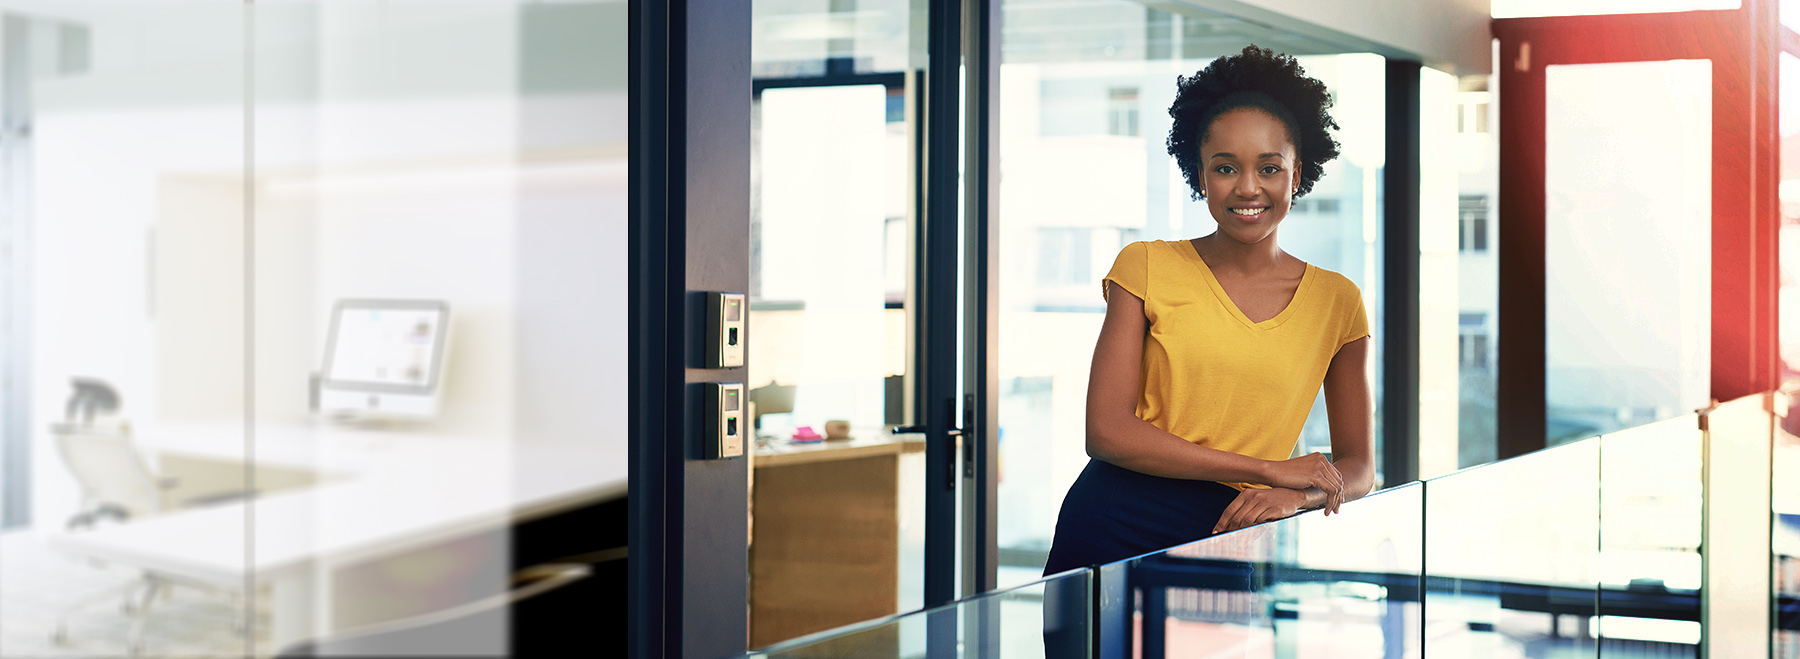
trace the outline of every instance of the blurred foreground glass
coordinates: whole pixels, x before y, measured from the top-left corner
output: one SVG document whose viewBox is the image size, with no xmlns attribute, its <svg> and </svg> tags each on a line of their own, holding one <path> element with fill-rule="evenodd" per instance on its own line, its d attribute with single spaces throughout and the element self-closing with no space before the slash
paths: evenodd
<svg viewBox="0 0 1800 659">
<path fill-rule="evenodd" d="M 593 550 L 582 537 L 514 545 L 513 529 L 624 493 L 625 344 L 626 90 L 625 3 L 198 2 L 5 2 L 7 117 L 28 117 L 31 144 L 5 143 L 7 230 L 32 239 L 6 267 L 10 315 L 24 304 L 30 361 L 6 361 L 6 380 L 32 383 L 3 393 L 33 412 L 24 440 L 9 426 L 6 445 L 28 440 L 33 468 L 28 484 L 6 479 L 6 501 L 30 500 L 31 520 L 0 535 L 0 655 L 119 655 L 139 630 L 147 653 L 269 656 L 304 642 L 494 602 L 531 563 Z M 455 652 L 504 654 L 518 629 L 500 609 L 462 625 L 474 638 Z M 122 505 L 120 487 L 148 483 L 159 503 L 145 511 Z M 408 306 L 445 306 L 448 315 L 382 330 Z M 92 378 L 75 389 L 85 415 L 61 425 L 73 378 Z M 49 645 L 57 616 L 73 609 L 65 645 Z M 119 589 L 76 611 L 90 584 Z M 350 300 L 373 301 L 356 314 L 333 312 Z M 444 655 L 442 648 L 400 647 L 394 651 Z M 121 614 L 127 596 L 143 603 Z"/>
<path fill-rule="evenodd" d="M 996 659 L 1089 658 L 1089 607 L 1092 570 L 1081 570 L 1061 574 L 930 609 L 872 620 L 791 640 L 746 655 L 766 659 L 804 658 L 863 659 L 896 659 L 921 656 Z"/>
<path fill-rule="evenodd" d="M 248 368 L 247 254 L 245 68 L 248 57 L 244 3 L 222 0 L 175 2 L 20 2 L 0 1 L 0 105 L 4 110 L 0 225 L 4 224 L 4 375 L 0 495 L 6 503 L 6 530 L 0 533 L 0 656 L 120 656 L 135 648 L 154 653 L 245 654 L 270 650 L 266 610 L 248 605 L 246 516 L 216 517 L 207 498 L 243 492 L 250 407 L 243 384 Z M 160 421 L 202 415 L 231 429 L 211 450 L 225 468 L 216 482 L 198 482 L 164 457 Z M 197 188 L 218 193 L 208 205 L 183 205 Z M 190 579 L 175 589 L 157 584 L 176 575 Z M 171 558 L 206 567 L 182 572 Z M 233 631 L 253 623 L 248 636 Z"/>
<path fill-rule="evenodd" d="M 1421 509 L 1425 488 L 1415 483 L 1384 491 L 1344 506 L 1340 516 L 1309 513 L 1123 562 L 1124 571 L 1100 569 L 1101 590 L 1109 589 L 1109 576 L 1123 577 L 1131 590 L 1118 609 L 1102 606 L 1100 618 L 1136 626 L 1132 642 L 1140 657 L 1207 656 L 1224 651 L 1249 657 L 1327 656 L 1344 657 L 1397 657 L 1417 654 L 1421 620 L 1418 592 L 1423 565 Z"/>
<path fill-rule="evenodd" d="M 1550 445 L 1668 418 L 1706 406 L 1709 400 L 1711 229 L 1711 69 L 1708 60 L 1677 60 L 1635 63 L 1552 66 L 1546 68 L 1546 217 L 1545 221 L 1547 441 Z M 1667 185 L 1645 186 L 1644 181 L 1668 181 Z"/>
<path fill-rule="evenodd" d="M 1517 656 L 1545 659 L 1596 653 L 1595 629 L 1599 531 L 1599 439 L 1588 439 L 1425 481 L 1426 627 L 1446 631 L 1428 636 L 1424 654 L 1463 657 Z"/>
<path fill-rule="evenodd" d="M 540 547 L 513 539 L 511 527 L 553 510 L 583 506 L 595 485 L 623 478 L 624 466 L 598 437 L 616 436 L 626 416 L 624 379 L 625 233 L 627 195 L 625 3 L 317 2 L 258 10 L 255 69 L 255 384 L 257 482 L 313 481 L 311 505 L 264 504 L 257 509 L 257 580 L 272 583 L 277 646 L 285 646 L 282 620 L 292 620 L 302 637 L 412 619 L 506 592 L 518 571 L 537 562 L 592 550 L 571 538 Z M 368 353 L 387 343 L 356 343 L 350 313 L 369 326 L 421 304 L 447 307 L 444 329 L 406 324 L 406 351 Z M 522 627 L 503 616 L 468 621 L 491 626 L 458 653 L 506 653 Z M 391 386 L 379 374 L 430 360 L 434 344 L 442 351 L 434 390 Z M 404 407 L 408 396 L 436 399 L 426 415 Z M 348 300 L 378 301 L 333 313 Z M 378 375 L 355 378 L 356 364 Z"/>
</svg>

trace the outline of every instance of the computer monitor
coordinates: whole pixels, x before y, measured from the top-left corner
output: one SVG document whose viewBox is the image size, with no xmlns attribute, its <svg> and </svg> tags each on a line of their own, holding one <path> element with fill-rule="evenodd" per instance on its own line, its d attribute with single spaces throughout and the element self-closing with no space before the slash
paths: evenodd
<svg viewBox="0 0 1800 659">
<path fill-rule="evenodd" d="M 334 304 L 319 385 L 319 408 L 323 413 L 340 418 L 423 418 L 435 415 L 448 337 L 448 306 L 440 300 L 341 300 Z"/>
</svg>

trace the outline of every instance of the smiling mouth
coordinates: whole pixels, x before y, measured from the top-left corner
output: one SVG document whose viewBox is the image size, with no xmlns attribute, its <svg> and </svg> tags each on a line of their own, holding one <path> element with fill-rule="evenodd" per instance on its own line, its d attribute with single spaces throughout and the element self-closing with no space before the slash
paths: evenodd
<svg viewBox="0 0 1800 659">
<path fill-rule="evenodd" d="M 1269 209 L 1266 207 L 1258 207 L 1256 208 L 1233 208 L 1229 210 L 1234 214 L 1243 217 L 1258 217 Z"/>
</svg>

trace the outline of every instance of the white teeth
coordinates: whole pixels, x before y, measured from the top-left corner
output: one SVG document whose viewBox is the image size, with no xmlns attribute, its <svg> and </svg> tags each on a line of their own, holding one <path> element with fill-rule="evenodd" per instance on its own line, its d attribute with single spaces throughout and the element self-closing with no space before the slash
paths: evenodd
<svg viewBox="0 0 1800 659">
<path fill-rule="evenodd" d="M 1232 212 L 1239 215 L 1254 216 L 1259 215 L 1268 209 L 1265 208 L 1241 208 L 1237 209 L 1232 209 Z"/>
</svg>

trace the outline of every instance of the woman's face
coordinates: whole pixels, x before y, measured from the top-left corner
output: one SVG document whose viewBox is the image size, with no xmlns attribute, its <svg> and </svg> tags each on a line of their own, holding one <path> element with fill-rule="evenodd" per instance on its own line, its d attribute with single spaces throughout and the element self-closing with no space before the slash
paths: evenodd
<svg viewBox="0 0 1800 659">
<path fill-rule="evenodd" d="M 1284 124 L 1261 109 L 1241 108 L 1226 112 L 1214 120 L 1200 149 L 1201 180 L 1208 208 L 1224 235 L 1244 244 L 1258 243 L 1274 235 L 1278 225 L 1288 212 L 1299 180 L 1299 164 L 1296 160 L 1296 149 Z"/>
</svg>

